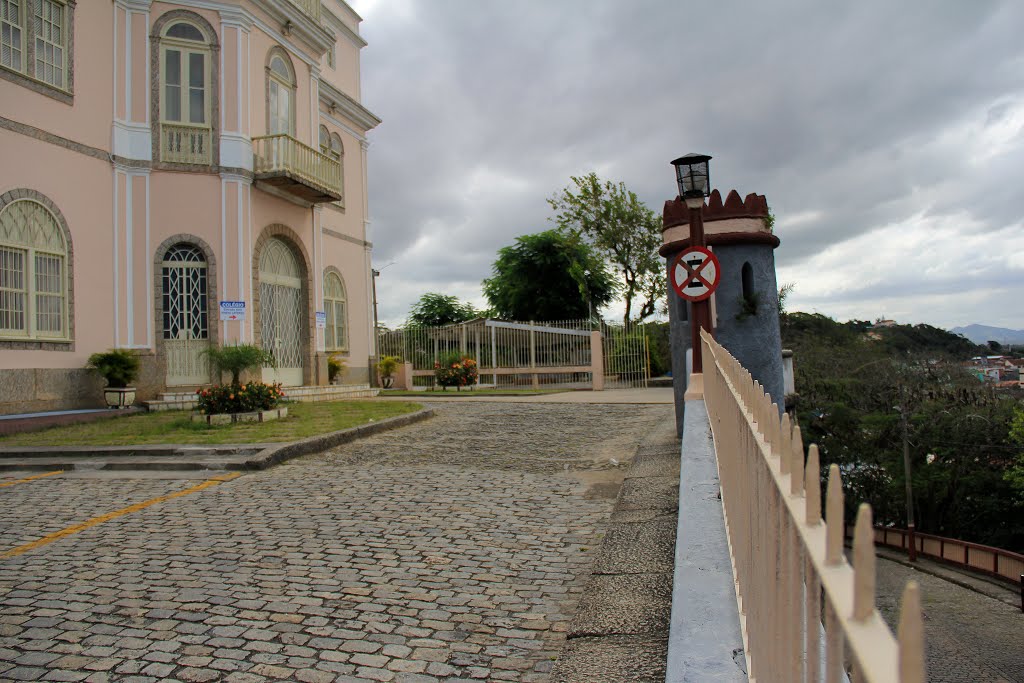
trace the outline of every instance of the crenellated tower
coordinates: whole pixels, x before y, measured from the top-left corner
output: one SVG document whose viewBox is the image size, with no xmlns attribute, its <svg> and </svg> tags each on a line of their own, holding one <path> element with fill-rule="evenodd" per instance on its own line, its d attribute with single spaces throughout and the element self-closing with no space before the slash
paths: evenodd
<svg viewBox="0 0 1024 683">
<path fill-rule="evenodd" d="M 768 205 L 765 196 L 752 193 L 742 199 L 736 190 L 730 191 L 723 203 L 719 190 L 713 190 L 702 208 L 706 244 L 718 258 L 722 271 L 720 283 L 711 300 L 712 324 L 716 339 L 745 366 L 782 407 L 784 399 L 783 369 L 774 250 L 781 243 L 770 229 Z M 677 406 L 682 406 L 687 376 L 685 354 L 691 343 L 689 322 L 692 318 L 689 304 L 669 290 L 670 329 L 673 353 L 672 363 Z M 678 197 L 665 203 L 663 214 L 663 244 L 659 253 L 671 263 L 676 254 L 690 246 L 689 210 L 683 200 Z M 677 409 L 677 425 L 682 428 L 682 411 Z"/>
</svg>

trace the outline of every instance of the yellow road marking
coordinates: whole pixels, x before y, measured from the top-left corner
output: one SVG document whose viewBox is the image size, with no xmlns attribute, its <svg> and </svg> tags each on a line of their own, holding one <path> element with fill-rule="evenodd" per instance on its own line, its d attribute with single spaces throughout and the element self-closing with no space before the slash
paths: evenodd
<svg viewBox="0 0 1024 683">
<path fill-rule="evenodd" d="M 200 491 L 241 476 L 240 472 L 236 472 L 215 477 L 195 486 L 179 491 L 129 506 L 125 508 L 92 518 L 86 521 L 47 535 L 39 539 L 4 552 L 0 554 L 0 559 L 5 559 L 16 556 L 51 543 L 62 538 L 79 532 L 119 517 L 144 509 L 155 504 Z"/>
<path fill-rule="evenodd" d="M 31 476 L 8 482 L 0 483 L 0 488 L 9 486 L 55 475 L 63 474 L 62 470 L 58 470 Z"/>
</svg>

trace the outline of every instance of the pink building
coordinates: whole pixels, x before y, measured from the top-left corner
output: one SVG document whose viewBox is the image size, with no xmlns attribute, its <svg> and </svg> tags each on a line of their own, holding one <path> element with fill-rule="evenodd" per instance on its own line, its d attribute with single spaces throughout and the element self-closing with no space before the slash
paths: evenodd
<svg viewBox="0 0 1024 683">
<path fill-rule="evenodd" d="M 112 347 L 135 348 L 144 360 L 138 399 L 153 398 L 159 391 L 191 388 L 213 380 L 202 350 L 213 344 L 256 343 L 274 352 L 278 369 L 264 368 L 264 377 L 293 385 L 327 384 L 327 358 L 334 353 L 347 361 L 345 383 L 366 383 L 375 353 L 366 179 L 366 133 L 381 121 L 360 103 L 360 17 L 341 0 L 0 0 L 0 303 L 0 414 L 101 404 L 101 380 L 83 369 L 89 354 Z M 235 311 L 236 319 L 222 320 L 221 310 Z"/>
</svg>

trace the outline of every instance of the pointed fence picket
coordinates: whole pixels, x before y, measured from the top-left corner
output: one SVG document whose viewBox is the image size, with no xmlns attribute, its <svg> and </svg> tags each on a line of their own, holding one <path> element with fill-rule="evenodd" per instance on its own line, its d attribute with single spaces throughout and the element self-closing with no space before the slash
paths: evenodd
<svg viewBox="0 0 1024 683">
<path fill-rule="evenodd" d="M 917 583 L 909 581 L 903 595 L 898 633 L 895 638 L 876 609 L 874 535 L 870 505 L 860 505 L 854 530 L 852 567 L 843 553 L 843 494 L 839 468 L 832 464 L 829 469 L 824 522 L 822 516 L 819 452 L 812 444 L 805 455 L 800 431 L 738 362 L 706 333 L 702 333 L 704 396 L 714 436 L 726 522 L 750 680 L 761 682 L 802 682 L 925 683 L 923 624 Z"/>
</svg>

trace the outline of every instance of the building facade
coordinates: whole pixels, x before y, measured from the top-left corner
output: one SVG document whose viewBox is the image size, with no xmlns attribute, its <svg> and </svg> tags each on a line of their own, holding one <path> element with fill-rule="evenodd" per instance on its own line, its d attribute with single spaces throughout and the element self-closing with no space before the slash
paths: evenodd
<svg viewBox="0 0 1024 683">
<path fill-rule="evenodd" d="M 103 381 L 83 369 L 90 353 L 115 347 L 135 349 L 142 359 L 139 399 L 153 398 L 159 391 L 191 388 L 214 380 L 203 350 L 213 345 L 255 343 L 273 352 L 277 367 L 264 368 L 263 378 L 291 385 L 327 384 L 327 358 L 334 354 L 346 360 L 345 383 L 367 383 L 375 353 L 366 179 L 367 132 L 381 121 L 360 103 L 360 17 L 341 0 L 0 0 L 0 223 L 0 413 L 95 406 Z"/>
</svg>

